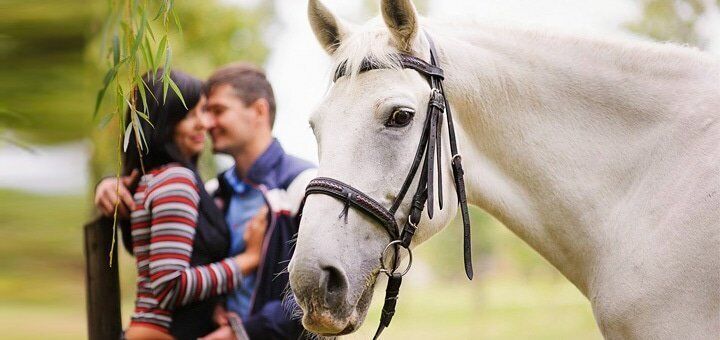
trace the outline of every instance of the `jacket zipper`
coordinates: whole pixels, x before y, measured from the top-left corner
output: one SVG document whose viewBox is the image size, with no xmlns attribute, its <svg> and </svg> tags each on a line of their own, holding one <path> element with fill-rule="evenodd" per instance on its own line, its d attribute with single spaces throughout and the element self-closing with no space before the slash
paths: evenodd
<svg viewBox="0 0 720 340">
<path fill-rule="evenodd" d="M 258 284 L 261 280 L 262 275 L 264 274 L 263 271 L 264 264 L 267 251 L 271 237 L 267 237 L 273 233 L 275 228 L 277 219 L 276 212 L 272 210 L 272 206 L 270 205 L 266 195 L 267 188 L 263 185 L 258 186 L 268 209 L 269 219 L 268 229 L 265 234 L 265 237 L 263 241 L 263 248 L 262 246 L 260 261 L 258 265 L 256 280 L 255 284 L 255 288 L 252 293 L 248 313 L 248 315 L 251 315 L 253 310 L 257 294 L 258 288 L 259 288 Z"/>
</svg>

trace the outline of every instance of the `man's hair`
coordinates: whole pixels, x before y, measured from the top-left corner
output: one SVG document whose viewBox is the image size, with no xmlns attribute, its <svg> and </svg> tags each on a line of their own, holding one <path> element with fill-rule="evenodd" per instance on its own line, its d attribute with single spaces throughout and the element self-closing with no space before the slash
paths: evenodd
<svg viewBox="0 0 720 340">
<path fill-rule="evenodd" d="M 239 62 L 224 66 L 214 72 L 210 77 L 205 84 L 204 91 L 206 95 L 210 94 L 215 87 L 227 84 L 234 88 L 236 96 L 243 101 L 245 105 L 251 105 L 258 99 L 263 98 L 268 102 L 271 128 L 274 124 L 276 111 L 276 105 L 272 87 L 262 69 L 249 63 Z"/>
</svg>

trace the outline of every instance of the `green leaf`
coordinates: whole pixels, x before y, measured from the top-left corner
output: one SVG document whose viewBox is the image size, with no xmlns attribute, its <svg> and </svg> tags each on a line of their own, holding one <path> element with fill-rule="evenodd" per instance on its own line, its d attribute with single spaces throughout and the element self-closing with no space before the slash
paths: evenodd
<svg viewBox="0 0 720 340">
<path fill-rule="evenodd" d="M 93 119 L 97 118 L 96 117 L 105 94 L 107 87 L 102 87 L 98 92 L 96 97 L 95 106 L 93 114 Z"/>
<path fill-rule="evenodd" d="M 133 126 L 132 122 L 127 125 L 127 127 L 124 132 L 123 149 L 124 152 L 127 152 L 127 148 L 128 148 L 130 138 Z"/>
<path fill-rule="evenodd" d="M 172 89 L 178 97 L 179 97 L 185 108 L 185 109 L 189 109 L 188 108 L 184 100 L 183 96 L 178 87 L 172 79 L 168 77 L 169 84 Z"/>
<path fill-rule="evenodd" d="M 165 0 L 161 0 L 160 2 L 160 6 L 156 15 L 153 19 L 153 21 L 155 21 L 159 19 L 165 12 L 166 1 Z"/>
<path fill-rule="evenodd" d="M 113 37 L 112 52 L 113 50 L 113 67 L 117 67 L 120 61 L 119 39 L 119 38 L 116 33 Z"/>
<path fill-rule="evenodd" d="M 167 95 L 168 87 L 170 79 L 170 75 L 171 69 L 170 71 L 171 61 L 171 55 L 172 55 L 170 47 L 168 46 L 165 53 L 165 60 L 163 74 L 163 102 L 165 102 Z"/>
<path fill-rule="evenodd" d="M 140 76 L 136 75 L 135 84 L 136 88 L 137 88 L 140 95 L 144 110 L 149 110 L 148 107 L 147 103 L 146 88 L 143 80 Z"/>
<path fill-rule="evenodd" d="M 157 51 L 155 55 L 155 58 L 156 64 L 154 68 L 154 72 L 157 72 L 159 65 L 160 60 L 163 59 L 164 53 L 166 51 L 167 45 L 167 35 L 165 35 L 161 40 L 158 46 Z"/>
<path fill-rule="evenodd" d="M 145 22 L 145 26 L 147 30 L 148 34 L 149 34 L 153 41 L 157 41 L 156 40 L 154 33 L 146 15 L 143 15 L 143 19 Z"/>
<path fill-rule="evenodd" d="M 139 29 L 138 30 L 131 49 L 129 55 L 135 55 L 144 37 L 146 20 L 145 15 L 146 15 L 144 11 L 142 11 L 143 19 L 141 20 L 141 24 Z"/>
<path fill-rule="evenodd" d="M 166 101 L 169 84 L 170 78 L 168 77 L 164 77 L 162 78 L 163 86 L 163 103 L 167 102 Z"/>
<path fill-rule="evenodd" d="M 108 112 L 110 113 L 106 113 L 100 120 L 98 124 L 98 128 L 103 130 L 112 119 L 114 115 L 112 112 Z"/>
<path fill-rule="evenodd" d="M 137 114 L 145 120 L 150 126 L 154 127 L 154 126 L 150 120 L 149 116 L 144 113 L 140 111 L 137 111 Z"/>
<path fill-rule="evenodd" d="M 100 89 L 96 98 L 95 106 L 93 114 L 93 119 L 96 117 L 103 99 L 107 89 L 111 81 L 116 78 L 117 72 L 117 67 L 113 67 L 109 69 L 104 78 L 102 88 Z"/>
<path fill-rule="evenodd" d="M 175 24 L 178 29 L 181 36 L 183 35 L 183 32 L 182 27 L 180 23 L 179 19 L 174 10 L 173 12 L 172 12 Z"/>
<path fill-rule="evenodd" d="M 156 103 L 159 102 L 158 99 L 153 92 L 152 89 L 150 89 L 147 83 L 143 80 L 143 84 L 144 86 L 147 90 L 155 101 Z"/>
<path fill-rule="evenodd" d="M 145 150 L 149 150 L 149 145 L 148 147 L 146 136 L 145 138 L 144 132 L 140 125 L 138 120 L 136 116 L 135 118 L 135 122 L 136 128 L 140 138 L 139 138 L 141 143 L 140 146 L 141 146 L 141 150 L 139 151 Z M 138 111 L 135 112 L 139 113 Z M 144 149 L 143 147 L 144 144 Z"/>
<path fill-rule="evenodd" d="M 154 60 L 149 44 L 147 37 L 141 47 L 141 51 L 145 60 L 146 66 L 149 70 L 153 70 L 154 68 Z"/>
</svg>

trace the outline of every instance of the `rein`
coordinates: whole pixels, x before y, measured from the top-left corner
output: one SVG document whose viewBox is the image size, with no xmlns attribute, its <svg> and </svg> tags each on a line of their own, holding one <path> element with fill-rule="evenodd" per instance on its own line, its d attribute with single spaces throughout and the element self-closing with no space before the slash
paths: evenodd
<svg viewBox="0 0 720 340">
<path fill-rule="evenodd" d="M 463 247 L 465 271 L 468 278 L 472 280 L 473 272 L 471 258 L 470 221 L 463 175 L 462 158 L 458 152 L 455 131 L 450 107 L 443 88 L 444 71 L 437 64 L 437 54 L 432 38 L 426 33 L 430 48 L 430 63 L 414 56 L 402 53 L 394 55 L 402 68 L 415 70 L 426 78 L 432 90 L 429 101 L 423 130 L 410 170 L 397 196 L 389 209 L 364 193 L 348 184 L 332 178 L 320 177 L 311 180 L 306 189 L 305 199 L 311 194 L 320 194 L 333 197 L 343 202 L 344 207 L 338 218 L 346 218 L 350 207 L 370 217 L 384 228 L 391 240 L 380 255 L 381 271 L 389 277 L 379 326 L 374 337 L 376 340 L 385 328 L 389 326 L 395 311 L 402 278 L 409 270 L 412 264 L 412 255 L 410 244 L 420 221 L 423 210 L 427 206 L 428 218 L 433 219 L 435 188 L 434 175 L 437 171 L 437 192 L 439 207 L 443 210 L 441 130 L 444 112 L 446 117 L 452 158 L 451 164 L 455 187 L 463 221 Z M 422 169 L 406 221 L 401 230 L 395 216 L 422 163 Z M 370 58 L 365 58 L 360 67 L 360 72 L 386 68 Z M 403 248 L 409 253 L 409 263 L 403 271 L 399 271 L 399 248 Z M 394 249 L 391 268 L 385 268 L 385 256 L 391 248 Z M 343 62 L 335 72 L 334 81 L 346 74 L 346 66 Z"/>
</svg>

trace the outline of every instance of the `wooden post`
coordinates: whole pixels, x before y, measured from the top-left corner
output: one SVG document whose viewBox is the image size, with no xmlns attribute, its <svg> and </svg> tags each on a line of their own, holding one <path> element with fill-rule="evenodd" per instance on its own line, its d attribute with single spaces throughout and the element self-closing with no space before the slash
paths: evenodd
<svg viewBox="0 0 720 340">
<path fill-rule="evenodd" d="M 113 253 L 113 262 L 111 267 L 109 263 L 109 257 L 113 233 L 112 219 L 104 218 L 97 218 L 84 225 L 84 233 L 86 269 L 86 291 L 88 339 L 93 340 L 112 340 L 119 339 L 122 331 L 118 263 L 117 259 L 118 253 L 117 249 L 121 244 L 121 240 L 117 237 Z"/>
</svg>

